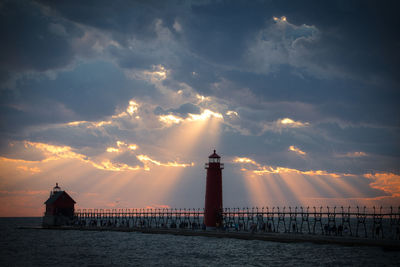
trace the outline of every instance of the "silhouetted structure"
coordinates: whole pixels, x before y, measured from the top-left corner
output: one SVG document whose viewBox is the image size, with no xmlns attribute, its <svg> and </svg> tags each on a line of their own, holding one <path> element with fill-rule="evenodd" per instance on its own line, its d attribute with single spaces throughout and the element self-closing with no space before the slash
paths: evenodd
<svg viewBox="0 0 400 267">
<path fill-rule="evenodd" d="M 400 206 L 396 208 L 391 207 L 384 209 L 382 207 L 369 209 L 364 208 L 326 207 L 280 207 L 224 208 L 222 212 L 222 230 L 226 232 L 256 232 L 260 234 L 277 233 L 283 233 L 334 236 L 339 238 L 344 237 L 395 240 L 397 243 L 400 239 Z M 203 222 L 205 213 L 203 209 L 163 209 L 84 209 L 75 211 L 74 226 L 83 229 L 87 228 L 112 229 L 116 228 L 145 229 L 183 229 L 200 230 Z"/>
<path fill-rule="evenodd" d="M 73 219 L 74 213 L 74 204 L 76 203 L 66 192 L 61 190 L 57 182 L 56 185 L 50 193 L 50 198 L 43 204 L 46 204 L 46 210 L 45 214 L 43 218 L 43 225 L 48 226 L 67 225 Z"/>
<path fill-rule="evenodd" d="M 205 204 L 204 219 L 204 223 L 207 229 L 214 229 L 217 227 L 222 226 L 222 211 L 223 207 L 222 188 L 222 169 L 224 168 L 224 164 L 220 162 L 220 157 L 215 150 L 213 154 L 209 156 L 209 162 L 205 164 L 205 169 L 207 169 L 206 187 Z"/>
</svg>

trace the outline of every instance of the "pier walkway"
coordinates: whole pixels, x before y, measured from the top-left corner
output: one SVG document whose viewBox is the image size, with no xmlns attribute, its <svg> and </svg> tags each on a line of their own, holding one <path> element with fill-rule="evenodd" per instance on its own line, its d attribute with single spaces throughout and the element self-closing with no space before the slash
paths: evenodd
<svg viewBox="0 0 400 267">
<path fill-rule="evenodd" d="M 325 239 L 348 238 L 360 238 L 376 240 L 400 240 L 400 207 L 396 208 L 390 207 L 385 209 L 381 207 L 368 209 L 364 207 L 347 208 L 299 207 L 265 207 L 255 208 L 227 208 L 221 211 L 217 216 L 222 216 L 222 224 L 217 227 L 221 232 L 233 234 L 238 233 L 249 233 L 268 234 L 272 237 L 279 233 L 284 233 L 297 236 L 321 236 Z M 145 231 L 167 231 L 186 230 L 195 231 L 204 230 L 203 219 L 204 210 L 199 209 L 83 209 L 76 211 L 70 225 L 78 228 L 117 229 L 141 229 Z"/>
</svg>

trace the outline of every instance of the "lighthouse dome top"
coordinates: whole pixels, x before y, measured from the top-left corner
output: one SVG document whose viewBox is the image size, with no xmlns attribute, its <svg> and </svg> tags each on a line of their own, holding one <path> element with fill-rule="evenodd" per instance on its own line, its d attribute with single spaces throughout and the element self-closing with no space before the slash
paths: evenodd
<svg viewBox="0 0 400 267">
<path fill-rule="evenodd" d="M 57 185 L 59 184 L 57 182 L 56 185 L 53 189 L 53 192 L 61 192 L 61 188 Z"/>
<path fill-rule="evenodd" d="M 213 154 L 210 155 L 209 158 L 221 158 L 217 153 L 216 155 L 216 150 L 214 150 Z"/>
</svg>

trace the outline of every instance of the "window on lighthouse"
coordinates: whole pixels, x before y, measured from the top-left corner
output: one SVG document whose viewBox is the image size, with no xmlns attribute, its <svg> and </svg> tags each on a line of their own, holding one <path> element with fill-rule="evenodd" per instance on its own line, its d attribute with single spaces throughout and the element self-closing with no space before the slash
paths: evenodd
<svg viewBox="0 0 400 267">
<path fill-rule="evenodd" d="M 219 163 L 220 161 L 220 159 L 218 158 L 210 158 L 209 161 L 209 163 Z"/>
</svg>

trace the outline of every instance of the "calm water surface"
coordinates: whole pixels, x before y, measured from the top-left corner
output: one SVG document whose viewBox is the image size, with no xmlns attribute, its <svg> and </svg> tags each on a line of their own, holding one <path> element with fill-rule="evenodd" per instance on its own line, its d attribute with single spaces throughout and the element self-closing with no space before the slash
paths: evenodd
<svg viewBox="0 0 400 267">
<path fill-rule="evenodd" d="M 280 243 L 276 242 L 240 240 L 219 238 L 195 237 L 147 234 L 127 232 L 106 232 L 84 231 L 34 230 L 16 229 L 20 226 L 39 226 L 42 218 L 0 218 L 0 266 L 128 266 L 151 266 L 155 265 L 164 266 L 213 266 L 217 265 L 230 266 L 335 266 L 339 265 L 348 266 L 400 266 L 400 253 L 373 247 L 347 247 L 336 245 L 322 245 L 307 243 Z"/>
</svg>

